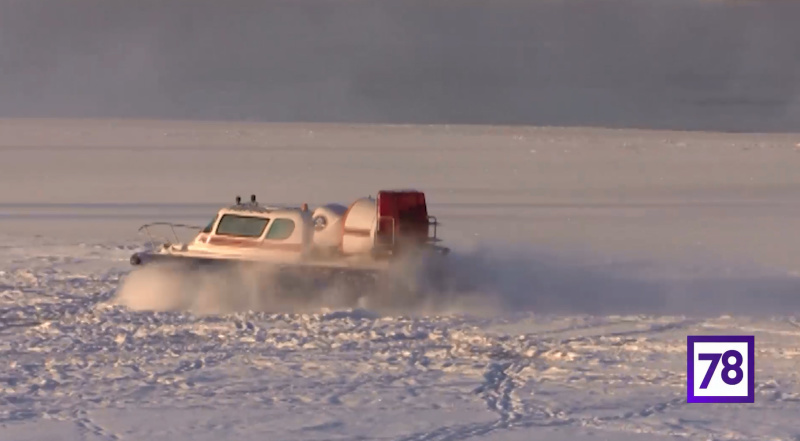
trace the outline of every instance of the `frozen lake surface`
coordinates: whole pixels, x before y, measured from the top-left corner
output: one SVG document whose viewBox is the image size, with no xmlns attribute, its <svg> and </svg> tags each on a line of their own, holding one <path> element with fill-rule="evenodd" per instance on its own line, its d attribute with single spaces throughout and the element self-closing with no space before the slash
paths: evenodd
<svg viewBox="0 0 800 441">
<path fill-rule="evenodd" d="M 68 120 L 0 120 L 0 437 L 4 440 L 258 440 L 381 439 L 388 440 L 671 439 L 792 440 L 800 436 L 796 421 L 800 406 L 797 372 L 800 305 L 800 173 L 800 135 L 692 133 L 624 130 L 437 126 L 369 126 Z M 159 219 L 203 225 L 237 194 L 275 203 L 348 202 L 384 188 L 414 187 L 427 192 L 430 211 L 444 224 L 439 233 L 453 248 L 456 268 L 479 283 L 479 289 L 390 311 L 378 308 L 322 309 L 302 313 L 233 309 L 224 299 L 237 295 L 237 285 L 210 280 L 203 287 L 210 313 L 135 311 L 115 301 L 120 288 L 135 278 L 150 294 L 173 295 L 173 280 L 131 270 L 127 258 L 144 243 L 135 233 L 140 224 Z M 686 338 L 687 334 L 754 334 L 756 338 L 756 404 L 685 404 Z"/>
</svg>

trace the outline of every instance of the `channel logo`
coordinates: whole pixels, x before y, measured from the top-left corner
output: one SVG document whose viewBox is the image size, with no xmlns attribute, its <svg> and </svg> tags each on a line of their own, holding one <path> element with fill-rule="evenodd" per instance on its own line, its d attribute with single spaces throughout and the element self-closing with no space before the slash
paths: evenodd
<svg viewBox="0 0 800 441">
<path fill-rule="evenodd" d="M 688 336 L 687 343 L 687 403 L 754 403 L 755 340 L 754 336 L 735 335 L 731 336 Z"/>
</svg>

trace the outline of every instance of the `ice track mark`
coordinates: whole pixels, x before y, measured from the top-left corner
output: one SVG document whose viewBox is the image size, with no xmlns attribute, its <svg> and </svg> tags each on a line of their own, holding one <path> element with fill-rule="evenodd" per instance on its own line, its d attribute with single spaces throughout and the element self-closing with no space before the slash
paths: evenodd
<svg viewBox="0 0 800 441">
<path fill-rule="evenodd" d="M 115 433 L 108 431 L 104 428 L 93 421 L 85 410 L 78 410 L 73 413 L 74 422 L 83 433 L 84 439 L 88 439 L 86 435 L 89 434 L 106 441 L 117 441 L 121 439 L 120 436 Z"/>
<path fill-rule="evenodd" d="M 520 371 L 524 365 L 516 362 L 490 362 L 484 375 L 485 382 L 474 391 L 486 401 L 489 410 L 496 412 L 500 418 L 499 422 L 512 422 L 520 418 L 523 414 L 519 401 L 513 394 L 516 385 L 512 374 Z"/>
</svg>

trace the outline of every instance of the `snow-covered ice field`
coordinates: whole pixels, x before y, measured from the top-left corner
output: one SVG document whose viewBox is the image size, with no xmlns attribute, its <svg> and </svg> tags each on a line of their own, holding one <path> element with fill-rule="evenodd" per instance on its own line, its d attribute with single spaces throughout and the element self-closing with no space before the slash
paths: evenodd
<svg viewBox="0 0 800 441">
<path fill-rule="evenodd" d="M 0 130 L 0 440 L 500 440 L 667 439 L 800 440 L 800 390 L 797 369 L 800 352 L 800 135 L 728 134 L 623 130 L 436 126 L 365 126 L 69 120 L 2 120 Z M 184 288 L 145 273 L 131 274 L 127 258 L 144 243 L 135 229 L 154 219 L 203 224 L 237 194 L 277 203 L 348 202 L 383 188 L 416 187 L 427 192 L 430 211 L 444 224 L 439 233 L 454 250 L 455 267 L 478 285 L 474 290 L 393 308 L 317 309 L 300 313 L 235 309 L 224 299 L 242 288 L 217 278 Z M 687 334 L 754 334 L 756 338 L 756 404 L 685 404 L 686 338 Z M 117 292 L 123 287 L 165 296 L 201 289 L 209 302 L 205 311 L 136 311 L 118 303 Z"/>
</svg>

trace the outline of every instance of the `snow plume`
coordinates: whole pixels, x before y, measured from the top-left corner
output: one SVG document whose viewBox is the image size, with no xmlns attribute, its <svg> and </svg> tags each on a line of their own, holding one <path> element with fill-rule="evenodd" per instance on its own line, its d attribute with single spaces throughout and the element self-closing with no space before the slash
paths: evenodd
<svg viewBox="0 0 800 441">
<path fill-rule="evenodd" d="M 702 256 L 676 258 L 672 260 L 601 255 L 563 250 L 553 250 L 510 247 L 490 247 L 454 256 L 450 265 L 450 272 L 460 285 L 450 293 L 479 293 L 483 300 L 507 312 L 524 312 L 611 315 L 620 314 L 657 314 L 699 316 L 743 315 L 752 316 L 775 315 L 800 312 L 800 277 L 745 262 L 734 262 Z"/>
<path fill-rule="evenodd" d="M 719 315 L 724 314 L 775 314 L 800 311 L 800 279 L 786 275 L 765 273 L 757 269 L 685 262 L 681 267 L 646 261 L 591 261 L 586 257 L 526 249 L 478 248 L 469 251 L 455 252 L 445 259 L 411 259 L 401 262 L 374 284 L 332 283 L 284 273 L 263 265 L 234 265 L 205 269 L 191 269 L 183 265 L 169 264 L 152 265 L 132 272 L 119 288 L 117 302 L 136 310 L 182 310 L 202 314 L 214 314 L 244 311 L 310 313 L 333 309 L 362 308 L 381 314 L 418 315 L 458 314 L 483 315 L 517 311 L 546 313 Z"/>
<path fill-rule="evenodd" d="M 498 303 L 477 291 L 470 291 L 470 287 L 480 286 L 476 281 L 463 277 L 469 274 L 469 269 L 454 262 L 439 266 L 424 258 L 417 260 L 402 261 L 382 275 L 370 280 L 353 280 L 314 278 L 262 264 L 233 264 L 201 268 L 174 263 L 156 263 L 132 271 L 119 286 L 114 302 L 135 310 L 186 311 L 198 314 L 220 314 L 244 311 L 257 311 L 283 313 L 310 313 L 333 309 L 362 308 L 385 314 L 406 314 L 479 313 L 497 310 Z"/>
<path fill-rule="evenodd" d="M 117 294 L 116 301 L 134 310 L 187 311 L 204 315 L 236 312 L 249 310 L 279 312 L 310 312 L 325 306 L 333 307 L 340 306 L 335 296 L 324 293 L 315 298 L 297 288 L 282 292 L 278 290 L 280 276 L 275 269 L 265 265 L 234 264 L 216 267 L 196 268 L 174 263 L 156 263 L 133 271 L 124 281 Z"/>
</svg>

